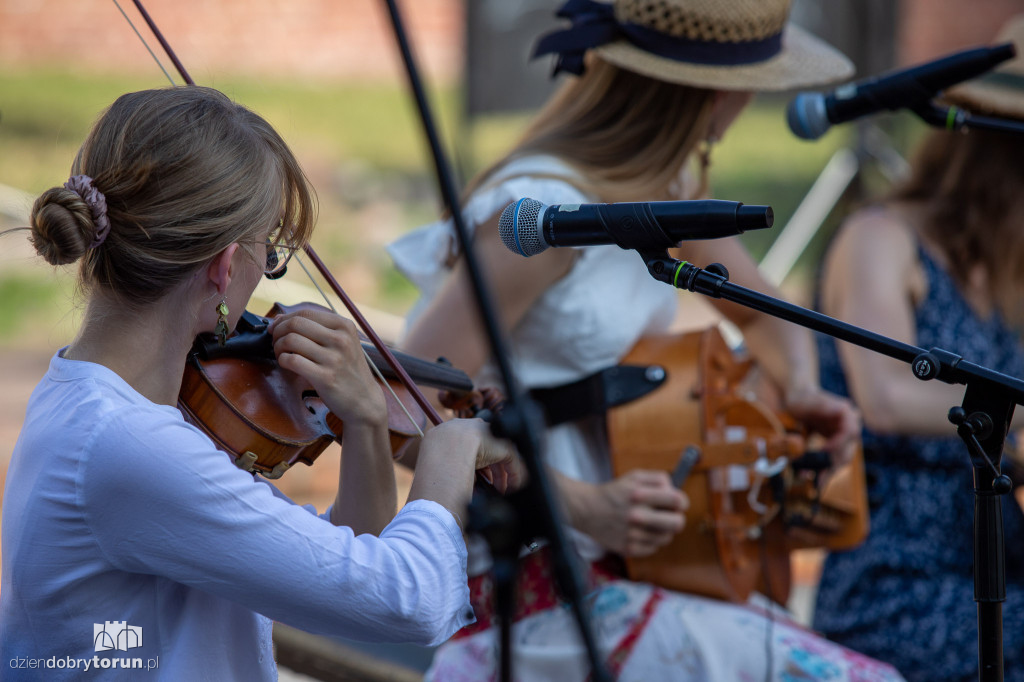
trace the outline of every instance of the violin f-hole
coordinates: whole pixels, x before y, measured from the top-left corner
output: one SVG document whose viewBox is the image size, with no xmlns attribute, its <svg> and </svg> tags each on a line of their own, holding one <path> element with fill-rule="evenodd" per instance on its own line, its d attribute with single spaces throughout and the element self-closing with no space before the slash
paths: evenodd
<svg viewBox="0 0 1024 682">
<path fill-rule="evenodd" d="M 301 397 L 304 404 L 311 414 L 317 414 L 317 411 L 311 403 L 314 400 L 319 401 L 321 405 L 323 404 L 319 397 L 318 393 L 315 390 L 310 389 L 302 391 Z"/>
</svg>

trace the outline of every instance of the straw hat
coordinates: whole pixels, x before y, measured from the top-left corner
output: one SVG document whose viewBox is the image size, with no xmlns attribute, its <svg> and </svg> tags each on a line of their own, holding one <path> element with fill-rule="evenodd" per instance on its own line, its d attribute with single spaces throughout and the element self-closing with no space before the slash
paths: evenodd
<svg viewBox="0 0 1024 682">
<path fill-rule="evenodd" d="M 787 22 L 791 0 L 614 0 L 610 4 L 591 0 L 569 0 L 557 14 L 573 21 L 573 27 L 546 35 L 539 41 L 535 55 L 555 52 L 560 55 L 556 69 L 582 73 L 582 54 L 587 48 L 609 63 L 662 81 L 725 90 L 776 91 L 820 85 L 849 78 L 855 69 L 844 55 L 821 40 Z"/>
<path fill-rule="evenodd" d="M 973 112 L 1024 119 L 1024 13 L 1014 17 L 1003 27 L 997 38 L 996 43 L 1014 42 L 1018 55 L 1011 60 L 1005 62 L 992 72 L 946 90 L 943 95 L 943 99 Z"/>
</svg>

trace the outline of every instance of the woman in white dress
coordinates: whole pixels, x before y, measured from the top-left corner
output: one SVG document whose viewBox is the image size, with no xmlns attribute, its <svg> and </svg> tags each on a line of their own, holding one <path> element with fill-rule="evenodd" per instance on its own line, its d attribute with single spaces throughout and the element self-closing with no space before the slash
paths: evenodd
<svg viewBox="0 0 1024 682">
<path fill-rule="evenodd" d="M 611 246 L 550 249 L 527 260 L 507 250 L 498 235 L 498 214 L 512 201 L 527 196 L 546 204 L 687 199 L 705 195 L 708 152 L 757 91 L 791 89 L 842 79 L 853 72 L 847 58 L 787 22 L 789 0 L 618 0 L 614 4 L 570 1 L 560 11 L 574 26 L 541 39 L 540 51 L 558 53 L 558 69 L 577 73 L 549 100 L 513 151 L 471 183 L 463 210 L 509 337 L 517 375 L 529 389 L 564 385 L 617 363 L 642 336 L 665 330 L 675 315 L 676 291 L 652 279 L 638 254 Z M 592 565 L 590 579 L 601 587 L 590 595 L 599 643 L 621 680 L 899 679 L 892 669 L 821 639 L 780 616 L 766 619 L 763 609 L 711 600 L 624 580 L 609 556 L 649 556 L 683 527 L 686 499 L 663 472 L 637 471 L 615 478 L 611 473 L 602 416 L 592 416 L 548 429 L 545 453 L 572 525 L 575 548 Z M 484 383 L 495 379 L 450 222 L 446 219 L 408 235 L 390 247 L 397 266 L 421 289 L 422 299 L 411 314 L 404 348 L 424 357 L 443 355 Z M 819 389 L 813 336 L 801 328 L 718 300 L 719 310 L 742 329 L 750 351 L 783 389 L 787 409 L 824 437 L 830 450 L 839 454 L 859 432 L 858 417 L 848 402 Z M 532 606 L 519 612 L 513 636 L 516 679 L 585 679 L 588 669 L 569 611 L 556 605 L 544 550 L 523 557 L 518 590 Z M 428 677 L 439 680 L 489 680 L 496 675 L 495 635 L 485 603 L 490 587 L 485 561 L 470 560 L 471 581 L 478 621 L 440 648 Z M 773 294 L 738 241 L 685 242 L 684 258 L 702 265 L 718 260 L 728 266 L 733 282 Z M 696 178 L 688 170 L 693 160 L 702 161 Z"/>
</svg>

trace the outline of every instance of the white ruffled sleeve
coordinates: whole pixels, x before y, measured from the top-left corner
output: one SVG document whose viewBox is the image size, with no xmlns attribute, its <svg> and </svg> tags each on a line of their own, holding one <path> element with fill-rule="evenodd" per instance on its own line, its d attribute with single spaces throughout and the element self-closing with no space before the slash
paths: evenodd
<svg viewBox="0 0 1024 682">
<path fill-rule="evenodd" d="M 407 318 L 409 322 L 416 318 L 437 293 L 448 272 L 447 264 L 453 251 L 457 249 L 457 236 L 451 219 L 443 219 L 413 230 L 386 247 L 397 269 L 419 289 L 421 297 Z M 534 199 L 546 205 L 569 203 L 587 203 L 591 199 L 572 184 L 549 177 L 539 178 L 519 174 L 475 194 L 463 208 L 463 218 L 471 237 L 477 228 L 502 211 L 506 206 L 524 197 Z M 561 167 L 557 168 L 545 167 L 536 170 L 549 174 L 557 172 L 568 175 L 569 171 Z M 505 173 L 519 172 L 514 163 Z"/>
</svg>

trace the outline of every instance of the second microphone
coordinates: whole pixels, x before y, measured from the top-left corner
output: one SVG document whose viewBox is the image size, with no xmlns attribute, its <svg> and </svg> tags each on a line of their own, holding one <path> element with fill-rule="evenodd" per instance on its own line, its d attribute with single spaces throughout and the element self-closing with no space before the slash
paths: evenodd
<svg viewBox="0 0 1024 682">
<path fill-rule="evenodd" d="M 733 236 L 749 230 L 770 228 L 774 221 L 771 206 L 746 205 L 740 202 L 716 200 L 638 202 L 598 204 L 564 204 L 547 206 L 533 199 L 523 198 L 508 205 L 500 215 L 499 230 L 503 243 L 511 250 L 523 256 L 535 255 L 551 247 L 615 244 L 624 249 L 652 250 L 670 248 L 685 240 L 698 240 Z"/>
</svg>

